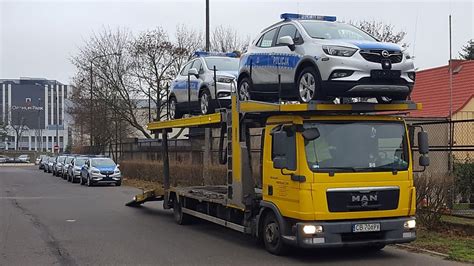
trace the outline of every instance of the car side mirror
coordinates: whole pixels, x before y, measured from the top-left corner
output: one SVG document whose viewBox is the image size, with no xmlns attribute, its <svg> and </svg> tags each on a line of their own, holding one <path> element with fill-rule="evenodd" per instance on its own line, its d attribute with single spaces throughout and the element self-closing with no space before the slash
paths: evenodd
<svg viewBox="0 0 474 266">
<path fill-rule="evenodd" d="M 288 36 L 283 36 L 278 39 L 278 44 L 284 45 L 288 46 L 291 51 L 294 51 L 295 49 L 295 45 L 292 37 Z"/>
<path fill-rule="evenodd" d="M 189 68 L 188 75 L 194 75 L 197 79 L 199 76 L 199 74 L 197 69 L 195 68 L 191 68 L 190 70 Z"/>
<path fill-rule="evenodd" d="M 428 154 L 429 150 L 428 135 L 428 133 L 424 131 L 420 131 L 419 133 L 418 131 L 418 139 L 419 153 L 423 155 Z"/>
</svg>

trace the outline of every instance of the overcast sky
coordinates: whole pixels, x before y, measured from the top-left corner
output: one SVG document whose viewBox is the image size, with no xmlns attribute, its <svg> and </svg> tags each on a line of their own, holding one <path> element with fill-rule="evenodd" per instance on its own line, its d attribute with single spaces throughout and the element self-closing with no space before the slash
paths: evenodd
<svg viewBox="0 0 474 266">
<path fill-rule="evenodd" d="M 173 35 L 177 24 L 183 24 L 204 31 L 205 25 L 205 0 L 183 1 L 52 1 L 10 1 L 0 0 L 0 78 L 39 77 L 58 80 L 68 84 L 74 74 L 74 69 L 69 59 L 92 33 L 100 31 L 104 27 L 126 27 L 134 33 L 160 26 Z M 279 20 L 279 14 L 286 12 L 298 12 L 306 14 L 336 15 L 339 20 L 375 20 L 393 24 L 396 28 L 408 32 L 405 41 L 410 44 L 409 51 L 414 54 L 416 67 L 422 69 L 434 67 L 446 64 L 449 58 L 448 25 L 448 15 L 452 13 L 453 43 L 453 54 L 456 58 L 460 49 L 470 39 L 474 38 L 473 1 L 384 1 L 307 1 L 288 0 L 284 1 L 238 1 L 210 0 L 211 12 L 211 28 L 221 24 L 234 27 L 243 36 L 250 35 L 252 38 L 265 27 Z"/>
</svg>

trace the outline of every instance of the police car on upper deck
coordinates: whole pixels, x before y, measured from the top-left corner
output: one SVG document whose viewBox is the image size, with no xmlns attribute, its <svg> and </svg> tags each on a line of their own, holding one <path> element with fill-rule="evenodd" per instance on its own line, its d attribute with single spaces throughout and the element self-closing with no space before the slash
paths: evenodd
<svg viewBox="0 0 474 266">
<path fill-rule="evenodd" d="M 255 99 L 266 100 L 280 98 L 290 98 L 297 99 L 301 102 L 338 97 L 376 97 L 379 102 L 388 102 L 394 100 L 405 100 L 411 93 L 415 79 L 415 72 L 413 60 L 401 47 L 395 44 L 381 42 L 365 32 L 353 26 L 344 23 L 336 22 L 336 17 L 330 16 L 308 15 L 285 13 L 280 16 L 283 20 L 263 30 L 256 40 L 250 45 L 247 52 L 241 57 L 238 81 L 239 96 L 241 100 Z"/>
<path fill-rule="evenodd" d="M 232 82 L 236 79 L 239 66 L 239 60 L 236 53 L 220 53 L 196 52 L 195 57 L 183 67 L 177 76 L 173 81 L 170 88 L 169 105 L 169 113 L 172 118 L 178 118 L 182 117 L 184 113 L 190 113 L 198 111 L 202 114 L 207 114 L 212 113 L 219 104 L 216 99 L 223 102 L 230 98 Z"/>
</svg>

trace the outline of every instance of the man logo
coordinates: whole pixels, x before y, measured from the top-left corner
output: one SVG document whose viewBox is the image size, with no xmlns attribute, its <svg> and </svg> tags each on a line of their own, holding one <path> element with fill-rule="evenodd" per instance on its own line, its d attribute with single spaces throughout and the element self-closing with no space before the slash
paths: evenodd
<svg viewBox="0 0 474 266">
<path fill-rule="evenodd" d="M 369 202 L 373 202 L 378 201 L 378 195 L 376 194 L 370 194 L 368 195 L 353 195 L 352 197 L 352 201 L 353 203 L 360 202 L 361 206 L 363 207 L 367 207 L 369 203 Z"/>
<path fill-rule="evenodd" d="M 387 50 L 383 50 L 381 53 L 381 55 L 385 58 L 386 58 L 390 56 L 390 54 Z"/>
</svg>

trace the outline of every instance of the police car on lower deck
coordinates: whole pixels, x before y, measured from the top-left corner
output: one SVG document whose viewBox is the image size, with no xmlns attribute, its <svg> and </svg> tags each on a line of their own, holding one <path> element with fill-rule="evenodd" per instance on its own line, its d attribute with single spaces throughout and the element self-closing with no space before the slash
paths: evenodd
<svg viewBox="0 0 474 266">
<path fill-rule="evenodd" d="M 238 81 L 238 87 L 239 95 L 242 100 L 251 99 L 265 100 L 279 98 L 291 98 L 304 102 L 335 97 L 376 97 L 378 101 L 405 100 L 411 93 L 415 79 L 415 72 L 413 60 L 401 47 L 395 44 L 381 42 L 365 32 L 353 26 L 344 23 L 336 22 L 336 17 L 285 13 L 280 16 L 283 20 L 263 30 L 259 36 L 249 47 L 247 52 L 241 57 Z"/>
<path fill-rule="evenodd" d="M 170 88 L 169 105 L 169 113 L 172 118 L 180 118 L 186 113 L 198 112 L 202 114 L 208 114 L 213 112 L 215 108 L 225 101 L 230 98 L 231 87 L 237 76 L 239 65 L 239 60 L 236 53 L 218 53 L 196 52 L 195 57 L 183 67 L 178 75 L 173 81 Z"/>
</svg>

